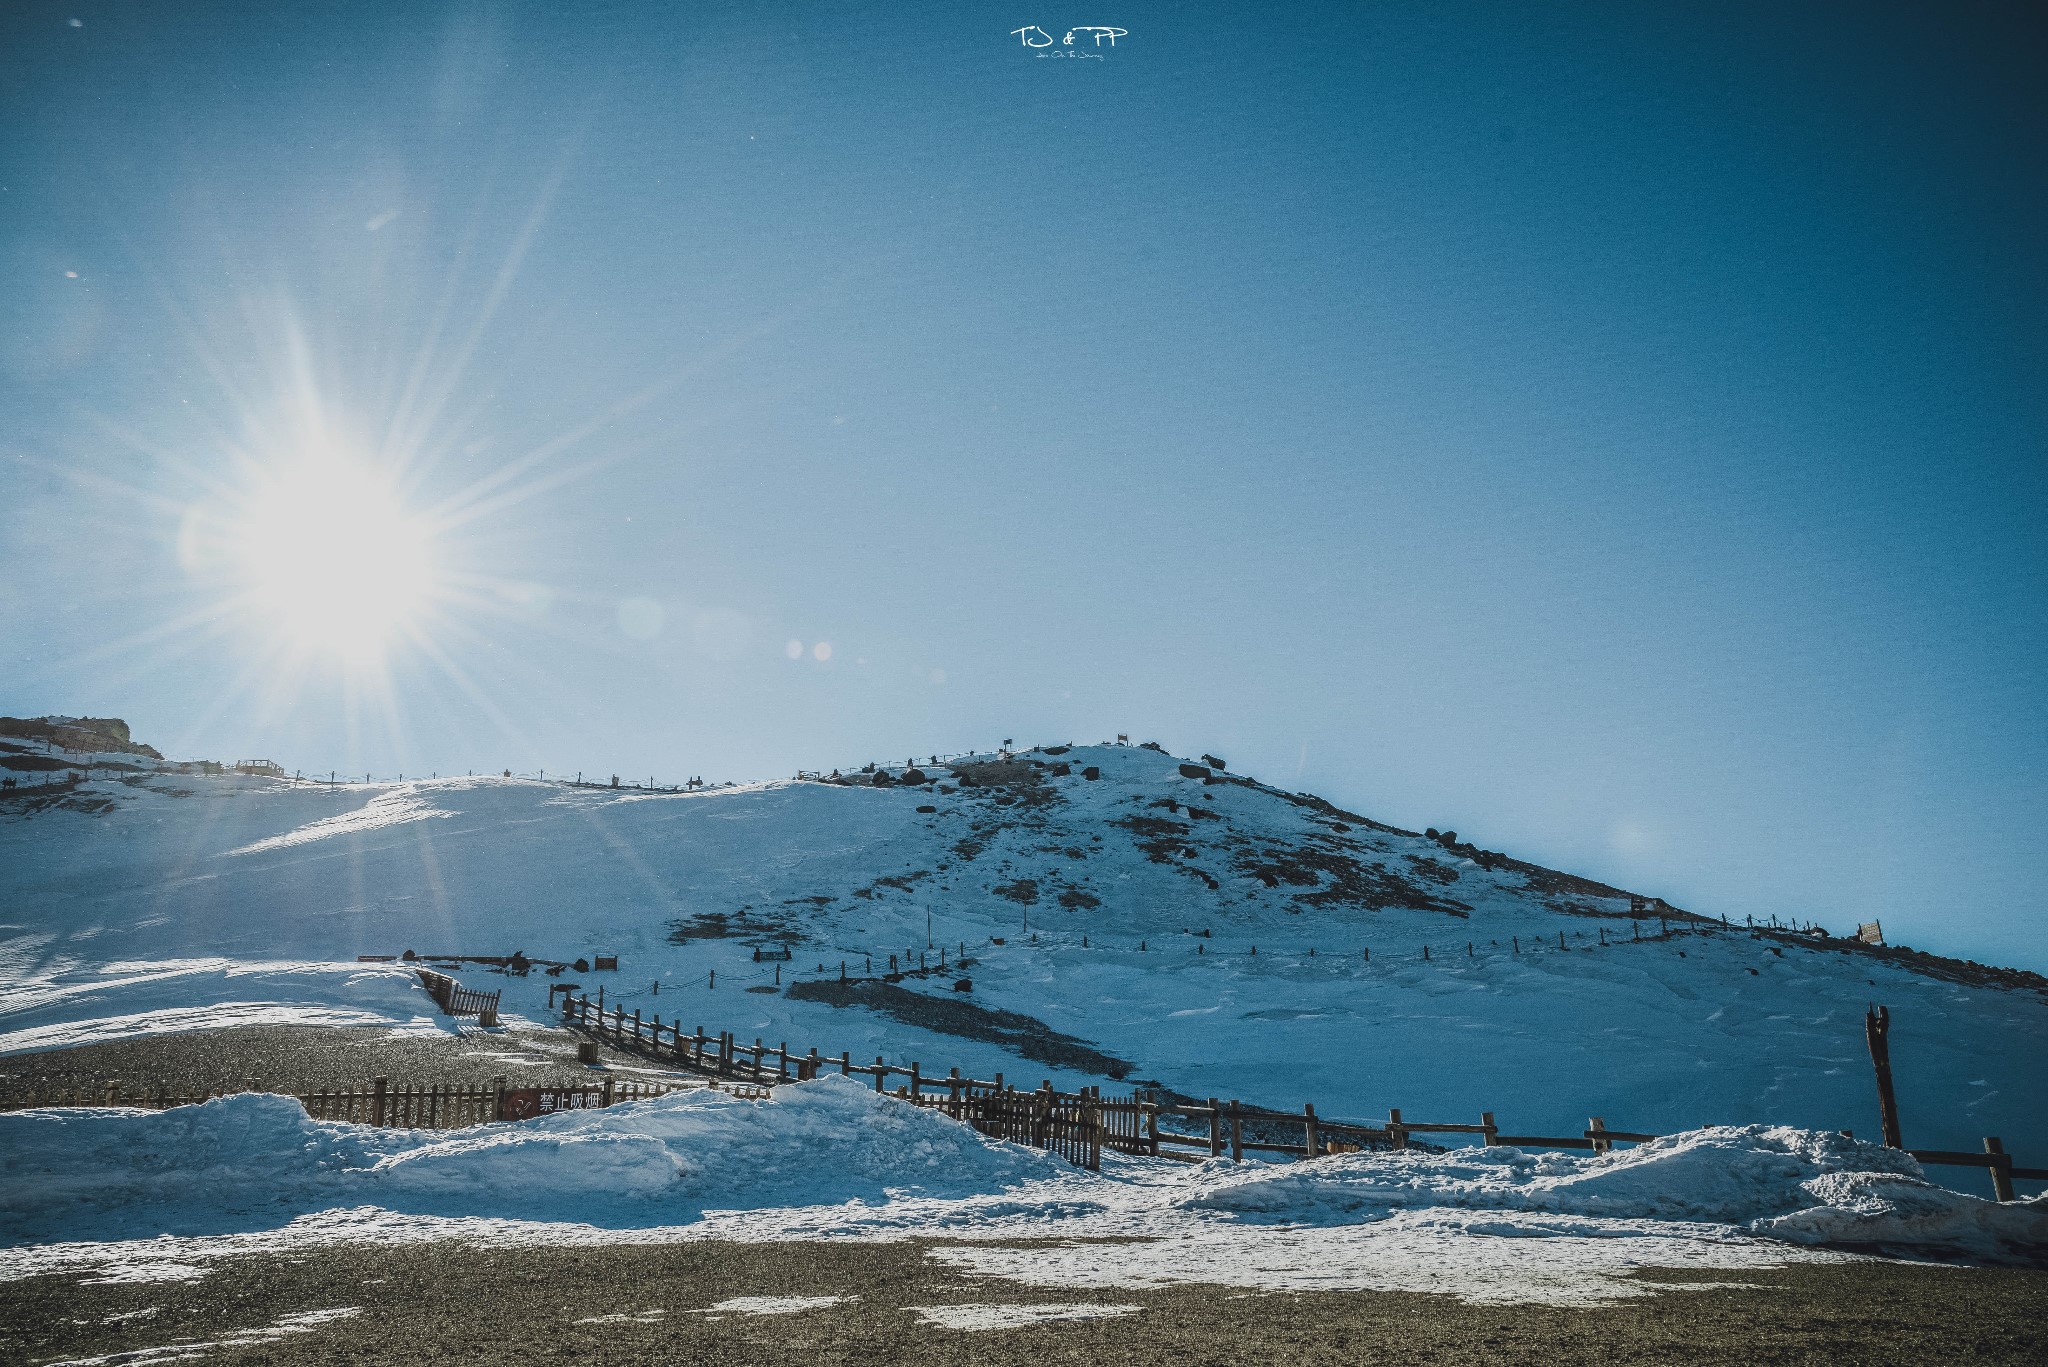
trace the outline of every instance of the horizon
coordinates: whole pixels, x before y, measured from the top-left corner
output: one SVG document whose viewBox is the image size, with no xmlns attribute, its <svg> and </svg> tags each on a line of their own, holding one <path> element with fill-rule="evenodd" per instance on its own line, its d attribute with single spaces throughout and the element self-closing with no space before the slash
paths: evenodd
<svg viewBox="0 0 2048 1367">
<path fill-rule="evenodd" d="M 0 256 L 11 313 L 0 364 L 0 714 L 118 716 L 169 757 L 266 757 L 304 773 L 540 772 L 742 781 L 906 756 L 1131 736 L 1406 829 L 1452 829 L 1482 846 L 1716 916 L 1882 923 L 1895 944 L 2048 972 L 2038 865 L 2048 853 L 2048 405 L 2048 186 L 2022 170 L 2048 160 L 2048 19 L 1998 10 L 1755 8 L 1650 16 L 1616 5 L 1328 14 L 1141 3 L 1016 21 L 1114 23 L 1124 35 L 1095 60 L 1041 61 L 988 14 L 851 5 L 759 22 L 745 4 L 559 14 L 537 5 L 305 6 L 252 25 L 238 6 L 115 3 L 78 10 L 35 2 L 0 16 Z"/>
</svg>

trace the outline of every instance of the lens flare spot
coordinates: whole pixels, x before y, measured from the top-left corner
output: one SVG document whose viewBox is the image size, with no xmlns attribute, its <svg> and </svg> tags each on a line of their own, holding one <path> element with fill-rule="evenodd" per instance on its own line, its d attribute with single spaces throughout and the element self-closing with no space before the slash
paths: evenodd
<svg viewBox="0 0 2048 1367">
<path fill-rule="evenodd" d="M 799 640 L 792 638 L 787 643 L 785 647 L 785 653 L 788 658 L 793 660 L 800 659 L 804 652 L 803 643 Z"/>
<path fill-rule="evenodd" d="M 820 641 L 815 645 L 812 652 L 815 659 L 821 662 L 827 661 L 832 657 L 833 649 L 829 643 Z"/>
</svg>

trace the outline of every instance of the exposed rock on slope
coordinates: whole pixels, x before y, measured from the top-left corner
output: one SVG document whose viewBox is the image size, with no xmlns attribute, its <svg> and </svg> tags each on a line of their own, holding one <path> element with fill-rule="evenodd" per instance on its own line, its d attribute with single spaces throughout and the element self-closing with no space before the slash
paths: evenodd
<svg viewBox="0 0 2048 1367">
<path fill-rule="evenodd" d="M 84 718 L 49 716 L 30 719 L 0 717 L 0 737 L 42 745 L 46 743 L 76 753 L 126 753 L 161 760 L 161 754 L 151 746 L 133 742 L 127 722 L 119 719 Z"/>
</svg>

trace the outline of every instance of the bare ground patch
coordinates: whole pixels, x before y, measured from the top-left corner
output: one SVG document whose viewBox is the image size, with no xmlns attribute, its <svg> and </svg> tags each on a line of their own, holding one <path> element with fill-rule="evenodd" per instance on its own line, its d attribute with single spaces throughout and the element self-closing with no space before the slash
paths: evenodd
<svg viewBox="0 0 2048 1367">
<path fill-rule="evenodd" d="M 942 997 L 908 990 L 892 983 L 870 980 L 844 982 L 822 980 L 793 983 L 785 991 L 792 999 L 824 1002 L 836 1007 L 863 1007 L 903 1022 L 939 1033 L 996 1044 L 1030 1060 L 1121 1079 L 1136 1069 L 1134 1064 L 1103 1052 L 1085 1040 L 1056 1031 L 1043 1022 L 1020 1013 L 981 1006 L 962 997 Z"/>
</svg>

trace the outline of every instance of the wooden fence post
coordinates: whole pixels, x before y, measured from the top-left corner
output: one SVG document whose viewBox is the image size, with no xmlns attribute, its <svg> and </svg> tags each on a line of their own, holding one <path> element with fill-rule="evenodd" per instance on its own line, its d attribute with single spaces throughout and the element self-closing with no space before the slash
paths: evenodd
<svg viewBox="0 0 2048 1367">
<path fill-rule="evenodd" d="M 913 1061 L 910 1066 L 909 1093 L 910 1098 L 914 1103 L 920 1100 L 922 1084 L 921 1073 L 921 1064 L 917 1061 Z"/>
<path fill-rule="evenodd" d="M 1592 1142 L 1594 1154 L 1603 1154 L 1611 1151 L 1612 1141 L 1605 1137 L 1605 1126 L 1603 1117 L 1595 1116 L 1589 1119 L 1587 1136 Z"/>
<path fill-rule="evenodd" d="M 1866 1012 L 1866 1040 L 1874 1067 L 1879 1098 L 1882 1135 L 1884 1145 L 1897 1149 L 1903 1146 L 1888 1052 L 1889 1013 L 1887 1007 L 1877 1006 Z"/>
<path fill-rule="evenodd" d="M 373 1126 L 382 1126 L 385 1122 L 386 1097 L 388 1078 L 380 1076 L 373 1079 L 372 1116 L 371 1122 Z"/>
<path fill-rule="evenodd" d="M 1241 1162 L 1243 1158 L 1243 1127 L 1242 1108 L 1236 1098 L 1229 1101 L 1229 1127 L 1231 1146 L 1231 1154 L 1233 1162 Z"/>
<path fill-rule="evenodd" d="M 495 1081 L 495 1098 L 492 1116 L 494 1120 L 501 1121 L 505 1119 L 504 1111 L 505 1107 L 504 1098 L 507 1080 L 505 1076 L 499 1075 Z"/>
<path fill-rule="evenodd" d="M 1210 1128 L 1209 1145 L 1211 1158 L 1220 1156 L 1222 1151 L 1222 1115 L 1220 1099 L 1212 1096 L 1208 1102 L 1210 1110 Z"/>
<path fill-rule="evenodd" d="M 1995 1200 L 1999 1202 L 2009 1202 L 2017 1200 L 2011 1174 L 2012 1162 L 2005 1154 L 2000 1137 L 1987 1137 L 1982 1140 L 1984 1152 L 1996 1160 L 1990 1166 Z"/>
<path fill-rule="evenodd" d="M 1492 1147 L 1497 1145 L 1498 1137 L 1498 1129 L 1493 1111 L 1482 1112 L 1481 1119 L 1486 1147 Z"/>
<path fill-rule="evenodd" d="M 601 1104 L 602 1108 L 608 1108 L 613 1104 L 614 1082 L 612 1078 L 608 1076 L 603 1080 L 601 1092 Z"/>
<path fill-rule="evenodd" d="M 886 1078 L 887 1070 L 883 1056 L 876 1056 L 874 1069 L 875 1089 L 878 1094 L 884 1093 L 886 1089 Z"/>
<path fill-rule="evenodd" d="M 1401 1111 L 1397 1108 L 1390 1108 L 1387 1130 L 1391 1147 L 1395 1149 L 1405 1149 L 1406 1145 L 1407 1133 L 1401 1122 Z"/>
</svg>

